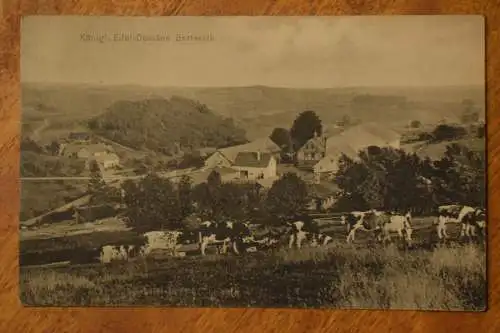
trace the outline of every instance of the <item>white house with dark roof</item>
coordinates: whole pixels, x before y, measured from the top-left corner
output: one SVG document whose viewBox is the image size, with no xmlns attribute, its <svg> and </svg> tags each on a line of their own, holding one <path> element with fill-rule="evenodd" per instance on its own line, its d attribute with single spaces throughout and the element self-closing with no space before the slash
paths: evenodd
<svg viewBox="0 0 500 333">
<path fill-rule="evenodd" d="M 258 151 L 256 152 L 242 152 L 238 153 L 232 166 L 232 168 L 238 170 L 240 174 L 240 179 L 247 180 L 254 180 L 272 178 L 276 178 L 277 168 L 277 162 L 275 157 L 270 153 L 262 152 Z"/>
<path fill-rule="evenodd" d="M 205 160 L 205 167 L 212 168 L 217 166 L 222 167 L 231 167 L 235 162 L 238 154 L 242 152 L 255 152 L 259 151 L 263 153 L 267 153 L 272 155 L 278 161 L 281 150 L 281 148 L 277 145 L 269 138 L 265 137 L 266 138 L 261 138 L 245 144 L 223 148 L 219 149 L 211 155 Z"/>
</svg>

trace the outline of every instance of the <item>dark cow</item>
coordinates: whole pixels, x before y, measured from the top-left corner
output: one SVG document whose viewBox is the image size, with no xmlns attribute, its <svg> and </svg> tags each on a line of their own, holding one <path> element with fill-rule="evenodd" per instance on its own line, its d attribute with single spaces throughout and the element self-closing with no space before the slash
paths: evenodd
<svg viewBox="0 0 500 333">
<path fill-rule="evenodd" d="M 437 220 L 437 232 L 439 240 L 449 238 L 445 227 L 450 223 L 459 223 L 461 226 L 460 238 L 466 237 L 471 238 L 476 236 L 476 230 L 479 229 L 484 230 L 486 223 L 485 210 L 481 208 L 464 205 L 452 204 L 454 205 L 443 205 L 438 207 L 437 212 L 438 217 Z"/>
<path fill-rule="evenodd" d="M 294 220 L 292 222 L 288 222 L 287 224 L 289 228 L 288 232 L 289 234 L 289 248 L 292 248 L 295 243 L 297 248 L 301 248 L 304 240 L 308 240 L 313 241 L 316 236 L 320 234 L 319 228 L 315 222 L 307 217 L 302 217 Z"/>
<path fill-rule="evenodd" d="M 377 218 L 381 216 L 385 213 L 374 210 L 369 211 L 363 212 L 358 211 L 349 213 L 341 217 L 341 223 L 347 225 L 347 231 L 348 233 L 346 241 L 349 243 L 354 241 L 355 234 L 357 230 L 369 231 L 371 232 L 380 230 L 380 224 Z"/>
<path fill-rule="evenodd" d="M 220 222 L 206 221 L 201 224 L 199 232 L 200 251 L 202 255 L 206 255 L 206 249 L 209 244 L 222 244 L 222 253 L 227 253 L 228 246 L 232 245 L 233 251 L 238 255 L 240 252 L 238 247 L 242 244 L 244 237 L 250 236 L 249 223 L 234 222 L 232 221 Z"/>
</svg>

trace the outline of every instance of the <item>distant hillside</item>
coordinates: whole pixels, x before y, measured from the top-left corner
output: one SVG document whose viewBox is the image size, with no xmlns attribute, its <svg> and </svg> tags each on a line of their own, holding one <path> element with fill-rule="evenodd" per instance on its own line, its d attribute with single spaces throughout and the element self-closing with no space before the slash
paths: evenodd
<svg viewBox="0 0 500 333">
<path fill-rule="evenodd" d="M 327 125 L 335 122 L 345 115 L 361 121 L 377 121 L 406 123 L 411 120 L 419 120 L 423 123 L 435 123 L 446 118 L 454 122 L 464 110 L 461 102 L 465 99 L 471 99 L 484 112 L 484 87 L 478 86 L 465 87 L 391 88 L 336 88 L 314 89 L 285 88 L 261 86 L 200 88 L 194 87 L 163 87 L 84 85 L 28 84 L 24 83 L 22 93 L 23 119 L 29 119 L 30 115 L 39 119 L 41 113 L 56 112 L 69 119 L 80 120 L 101 114 L 113 103 L 124 100 L 133 101 L 181 96 L 207 105 L 214 113 L 234 119 L 236 125 L 244 126 L 248 139 L 269 135 L 274 127 L 289 127 L 298 113 L 308 109 L 314 110 Z"/>
<path fill-rule="evenodd" d="M 171 155 L 202 147 L 222 147 L 247 142 L 244 130 L 236 127 L 231 119 L 217 115 L 204 105 L 195 101 L 185 98 L 175 96 L 169 99 L 156 98 L 134 101 L 119 101 L 112 104 L 106 112 L 93 118 L 89 122 L 89 128 L 98 134 L 121 144 L 138 149 L 146 149 L 165 153 Z"/>
</svg>

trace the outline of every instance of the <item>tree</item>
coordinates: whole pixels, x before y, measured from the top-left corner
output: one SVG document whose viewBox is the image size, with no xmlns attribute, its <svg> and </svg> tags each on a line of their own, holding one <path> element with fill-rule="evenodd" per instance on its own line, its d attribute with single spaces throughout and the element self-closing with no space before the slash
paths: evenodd
<svg viewBox="0 0 500 333">
<path fill-rule="evenodd" d="M 52 141 L 50 145 L 47 145 L 47 150 L 50 154 L 54 155 L 54 156 L 59 154 L 60 149 L 60 145 L 56 140 Z"/>
<path fill-rule="evenodd" d="M 447 146 L 446 151 L 442 159 L 436 163 L 437 173 L 442 180 L 436 188 L 437 196 L 441 203 L 450 202 L 455 202 L 466 203 L 472 205 L 485 205 L 486 181 L 486 167 L 485 154 L 483 153 L 472 151 L 465 146 L 456 143 Z"/>
<path fill-rule="evenodd" d="M 91 196 L 90 203 L 91 205 L 105 203 L 109 201 L 108 195 L 110 191 L 103 179 L 99 171 L 91 173 L 91 178 L 88 184 L 88 191 Z"/>
<path fill-rule="evenodd" d="M 367 149 L 360 151 L 355 161 L 343 155 L 339 160 L 339 169 L 336 174 L 335 180 L 341 191 L 341 197 L 339 201 L 345 210 L 364 210 L 370 208 L 406 211 L 407 209 L 414 208 L 424 209 L 428 202 L 430 195 L 428 188 L 425 182 L 430 172 L 423 161 L 416 154 L 409 154 L 402 150 L 390 148 L 368 147 Z"/>
<path fill-rule="evenodd" d="M 410 128 L 417 129 L 415 128 L 420 128 L 422 124 L 421 123 L 419 120 L 412 120 L 410 123 Z"/>
<path fill-rule="evenodd" d="M 287 152 L 292 148 L 292 139 L 289 130 L 288 130 L 284 128 L 275 128 L 269 138 L 281 148 Z"/>
<path fill-rule="evenodd" d="M 298 176 L 294 173 L 290 172 L 283 175 L 281 178 L 274 182 L 267 195 L 265 203 L 266 208 L 269 213 L 281 219 L 286 219 L 294 216 L 304 210 L 309 202 L 309 195 L 306 183 Z"/>
<path fill-rule="evenodd" d="M 433 140 L 437 142 L 441 141 L 452 140 L 458 139 L 464 137 L 467 133 L 465 129 L 465 128 L 458 126 L 453 126 L 445 124 L 441 124 L 436 127 L 432 133 Z"/>
<path fill-rule="evenodd" d="M 192 185 L 192 179 L 188 176 L 182 176 L 180 181 L 178 185 L 178 199 L 180 214 L 183 219 L 190 215 L 194 210 L 193 204 Z"/>
<path fill-rule="evenodd" d="M 290 134 L 293 141 L 296 149 L 300 148 L 310 139 L 316 135 L 321 136 L 322 134 L 322 123 L 319 117 L 314 111 L 309 110 L 301 113 L 298 116 L 295 120 L 290 131 Z"/>
<path fill-rule="evenodd" d="M 196 156 L 192 154 L 187 154 L 182 157 L 182 158 L 180 162 L 175 166 L 180 169 L 191 168 L 199 168 L 203 166 L 204 166 L 204 159 L 200 156 Z"/>
<path fill-rule="evenodd" d="M 479 112 L 478 112 L 476 107 L 474 101 L 470 99 L 464 99 L 462 102 L 462 106 L 463 110 L 461 119 L 463 124 L 473 123 L 478 121 L 479 119 Z"/>
<path fill-rule="evenodd" d="M 130 226 L 137 230 L 144 231 L 164 228 L 175 229 L 182 227 L 182 213 L 180 209 L 179 198 L 178 194 L 173 184 L 168 180 L 151 173 L 137 183 L 129 180 L 123 184 L 124 196 L 124 202 L 126 206 L 125 214 L 128 218 Z"/>
</svg>

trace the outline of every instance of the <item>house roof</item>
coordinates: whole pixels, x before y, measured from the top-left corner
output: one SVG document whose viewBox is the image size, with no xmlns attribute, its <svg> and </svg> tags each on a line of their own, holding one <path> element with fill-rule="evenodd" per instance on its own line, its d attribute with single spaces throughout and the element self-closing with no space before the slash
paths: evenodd
<svg viewBox="0 0 500 333">
<path fill-rule="evenodd" d="M 268 137 L 260 138 L 248 143 L 240 145 L 223 148 L 217 150 L 232 163 L 234 163 L 238 154 L 241 152 L 256 152 L 258 151 L 270 153 L 276 153 L 281 151 L 281 148 Z"/>
<path fill-rule="evenodd" d="M 326 138 L 321 136 L 322 137 L 314 137 L 310 139 L 303 145 L 302 146 L 299 150 L 301 150 L 305 147 L 311 143 L 314 143 L 315 147 L 322 146 L 325 144 L 326 140 Z"/>
<path fill-rule="evenodd" d="M 118 161 L 120 160 L 118 156 L 114 153 L 108 153 L 110 154 L 100 155 L 95 157 L 96 161 L 100 162 L 111 161 Z"/>
<path fill-rule="evenodd" d="M 90 138 L 90 134 L 85 132 L 73 132 L 69 134 L 69 138 L 72 139 L 88 139 Z"/>
<path fill-rule="evenodd" d="M 272 156 L 270 153 L 248 152 L 239 152 L 236 157 L 233 165 L 241 167 L 251 167 L 264 168 L 268 166 L 271 160 Z"/>
<path fill-rule="evenodd" d="M 110 151 L 110 147 L 103 144 L 87 144 L 89 145 L 81 144 L 69 144 L 64 147 L 63 152 L 66 153 L 77 153 L 83 149 L 85 149 L 91 153 L 103 152 Z"/>
<path fill-rule="evenodd" d="M 370 123 L 365 123 L 351 127 L 342 132 L 327 139 L 327 155 L 333 155 L 340 156 L 341 152 L 351 158 L 356 158 L 359 151 L 370 146 L 386 146 L 390 143 L 399 139 L 400 138 L 400 134 L 389 128 L 381 125 Z"/>
</svg>

